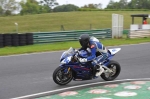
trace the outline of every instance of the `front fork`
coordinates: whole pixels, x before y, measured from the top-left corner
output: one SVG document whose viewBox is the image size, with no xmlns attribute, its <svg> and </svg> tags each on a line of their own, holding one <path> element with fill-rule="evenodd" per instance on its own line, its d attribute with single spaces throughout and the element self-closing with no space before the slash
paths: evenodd
<svg viewBox="0 0 150 99">
<path fill-rule="evenodd" d="M 70 66 L 68 66 L 60 64 L 59 66 L 66 69 L 64 69 L 64 74 L 66 75 L 70 72 L 72 72 L 72 75 L 74 75 L 74 72 Z"/>
<path fill-rule="evenodd" d="M 109 72 L 112 73 L 113 71 L 107 67 L 103 65 L 102 64 L 102 68 L 106 69 L 105 72 Z"/>
<path fill-rule="evenodd" d="M 103 72 L 108 72 L 112 73 L 113 71 L 107 67 L 108 66 L 97 64 L 101 67 L 99 68 L 104 68 L 105 71 Z"/>
<path fill-rule="evenodd" d="M 103 66 L 101 67 L 105 69 L 106 70 L 103 72 L 109 73 L 107 72 L 112 73 L 114 72 L 106 66 L 109 64 L 111 58 L 112 60 L 113 56 L 110 56 L 107 61 L 107 62 L 102 65 L 98 65 L 101 66 Z"/>
<path fill-rule="evenodd" d="M 69 67 L 68 66 L 67 73 L 68 74 L 70 72 L 71 68 Z"/>
<path fill-rule="evenodd" d="M 64 70 L 64 73 L 67 74 L 70 72 L 71 68 L 70 67 L 66 67 Z"/>
</svg>

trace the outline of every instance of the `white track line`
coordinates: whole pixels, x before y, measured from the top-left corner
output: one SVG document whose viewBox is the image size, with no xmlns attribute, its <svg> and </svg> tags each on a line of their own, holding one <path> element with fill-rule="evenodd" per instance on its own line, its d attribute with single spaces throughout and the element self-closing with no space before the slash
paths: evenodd
<svg viewBox="0 0 150 99">
<path fill-rule="evenodd" d="M 14 55 L 10 55 L 0 56 L 1 57 L 10 57 L 21 56 L 32 55 L 45 54 L 52 53 L 61 52 L 65 50 L 61 50 L 59 51 L 52 51 L 44 52 L 40 52 L 34 53 L 36 52 L 31 53 L 19 54 Z"/>
<path fill-rule="evenodd" d="M 31 53 L 20 54 L 14 55 L 10 55 L 0 56 L 1 57 L 8 57 L 21 56 L 28 55 L 41 54 L 54 53 L 59 52 L 63 52 L 65 50 L 62 50 L 58 51 L 53 51 L 43 52 L 39 52 L 33 53 L 35 52 Z M 146 43 L 132 44 L 123 45 L 113 46 L 105 46 L 108 47 L 113 47 L 126 46 L 130 46 L 137 45 L 150 44 L 149 42 L 146 42 Z"/>
<path fill-rule="evenodd" d="M 65 88 L 53 90 L 51 91 L 44 92 L 33 94 L 24 96 L 13 98 L 10 99 L 21 99 L 28 98 L 41 95 L 48 94 L 52 93 L 66 90 L 76 88 L 83 87 L 91 85 L 102 84 L 108 83 L 112 83 L 116 82 L 117 84 L 117 82 L 128 81 L 132 81 L 145 80 L 150 80 L 150 78 L 140 78 L 136 79 L 125 79 L 112 81 L 98 82 L 94 83 L 86 84 L 75 86 Z"/>
</svg>

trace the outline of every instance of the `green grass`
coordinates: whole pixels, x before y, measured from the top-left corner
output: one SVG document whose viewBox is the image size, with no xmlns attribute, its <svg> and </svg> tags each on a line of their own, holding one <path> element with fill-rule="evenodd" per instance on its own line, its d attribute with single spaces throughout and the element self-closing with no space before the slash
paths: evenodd
<svg viewBox="0 0 150 99">
<path fill-rule="evenodd" d="M 56 31 L 60 31 L 61 29 L 60 25 L 64 25 L 64 27 L 66 31 L 73 30 L 89 30 L 90 28 L 90 24 L 92 24 L 92 29 L 98 29 L 111 28 L 111 24 L 112 16 L 113 13 L 120 14 L 124 15 L 124 29 L 129 29 L 130 25 L 132 21 L 130 20 L 132 19 L 130 15 L 132 14 L 136 14 L 149 13 L 149 11 L 89 11 L 85 12 L 79 11 L 81 12 L 68 12 L 50 13 L 42 14 L 30 15 L 26 15 L 22 16 L 18 15 L 19 16 L 14 16 L 0 17 L 0 33 L 9 33 L 16 32 L 16 27 L 14 23 L 17 22 L 19 25 L 19 31 L 20 33 L 31 32 L 43 32 Z M 139 18 L 135 18 L 135 23 L 141 23 L 143 19 Z"/>
<path fill-rule="evenodd" d="M 65 50 L 72 46 L 74 48 L 80 48 L 79 42 L 77 41 L 73 41 L 71 42 L 62 42 L 50 44 L 40 44 L 27 46 L 17 47 L 10 47 L 0 48 L 0 56 L 5 55 L 20 54 L 26 53 L 39 52 L 53 51 L 60 50 Z M 113 39 L 101 40 L 102 43 L 106 46 L 122 45 L 125 44 L 136 44 L 146 42 L 150 42 L 150 38 L 138 38 L 136 39 Z"/>
</svg>

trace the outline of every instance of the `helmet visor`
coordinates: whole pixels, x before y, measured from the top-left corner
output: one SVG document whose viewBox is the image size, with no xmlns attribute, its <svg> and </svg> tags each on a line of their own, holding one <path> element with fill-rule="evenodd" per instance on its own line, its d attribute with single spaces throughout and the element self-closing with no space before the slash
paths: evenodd
<svg viewBox="0 0 150 99">
<path fill-rule="evenodd" d="M 83 48 L 87 48 L 88 44 L 88 42 L 80 40 L 79 39 L 80 44 Z"/>
</svg>

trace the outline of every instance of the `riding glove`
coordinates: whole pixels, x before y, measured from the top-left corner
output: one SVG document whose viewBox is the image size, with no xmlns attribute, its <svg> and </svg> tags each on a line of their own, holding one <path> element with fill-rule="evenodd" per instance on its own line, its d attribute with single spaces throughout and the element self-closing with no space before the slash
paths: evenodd
<svg viewBox="0 0 150 99">
<path fill-rule="evenodd" d="M 79 58 L 79 60 L 82 64 L 82 62 L 87 62 L 87 59 L 85 58 Z"/>
</svg>

